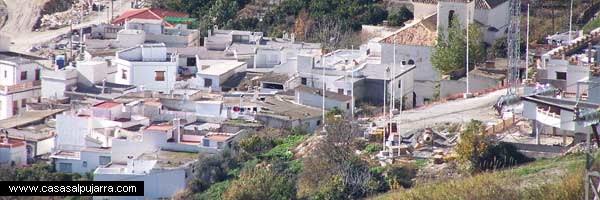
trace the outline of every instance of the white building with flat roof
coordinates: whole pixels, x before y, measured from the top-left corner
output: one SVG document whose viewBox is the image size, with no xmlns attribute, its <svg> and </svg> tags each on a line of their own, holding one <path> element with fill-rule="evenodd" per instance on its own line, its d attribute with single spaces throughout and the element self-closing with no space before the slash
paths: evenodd
<svg viewBox="0 0 600 200">
<path fill-rule="evenodd" d="M 29 102 L 39 102 L 41 90 L 40 83 L 40 73 L 42 68 L 42 65 L 36 61 L 25 58 L 12 56 L 4 57 L 0 56 L 0 119 L 5 119 L 18 114 L 26 110 L 26 104 Z"/>
<path fill-rule="evenodd" d="M 239 72 L 244 72 L 247 67 L 247 63 L 233 60 L 198 60 L 197 63 L 198 73 L 197 71 L 195 82 L 197 88 L 207 89 L 213 91 L 221 91 L 221 85 L 235 74 Z"/>
<path fill-rule="evenodd" d="M 115 82 L 119 84 L 130 85 L 134 85 L 145 88 L 144 89 L 162 92 L 168 92 L 173 89 L 177 80 L 177 55 L 167 53 L 166 45 L 162 44 L 145 44 L 119 51 L 116 54 L 117 59 L 113 61 L 117 67 L 117 72 L 115 78 Z"/>
<path fill-rule="evenodd" d="M 3 135 L 0 139 L 0 166 L 19 166 L 27 164 L 27 159 L 26 142 L 22 141 L 11 139 Z"/>
</svg>

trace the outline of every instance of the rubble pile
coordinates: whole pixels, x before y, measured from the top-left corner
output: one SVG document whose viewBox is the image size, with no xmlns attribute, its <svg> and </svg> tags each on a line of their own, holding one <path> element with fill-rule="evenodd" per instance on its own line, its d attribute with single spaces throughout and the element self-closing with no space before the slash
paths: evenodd
<svg viewBox="0 0 600 200">
<path fill-rule="evenodd" d="M 80 1 L 73 4 L 71 8 L 67 11 L 54 13 L 46 15 L 43 15 L 40 21 L 39 30 L 49 29 L 55 29 L 67 26 L 71 24 L 77 24 L 81 23 L 84 17 L 89 15 L 89 8 L 88 4 L 83 1 Z"/>
</svg>

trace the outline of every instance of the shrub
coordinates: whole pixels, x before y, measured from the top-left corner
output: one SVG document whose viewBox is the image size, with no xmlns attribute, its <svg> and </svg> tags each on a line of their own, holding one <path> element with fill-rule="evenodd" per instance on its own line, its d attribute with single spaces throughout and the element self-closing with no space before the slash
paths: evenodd
<svg viewBox="0 0 600 200">
<path fill-rule="evenodd" d="M 382 145 L 378 143 L 373 143 L 369 144 L 365 147 L 364 152 L 370 155 L 375 154 L 373 153 L 377 153 L 377 152 L 382 150 Z"/>
</svg>

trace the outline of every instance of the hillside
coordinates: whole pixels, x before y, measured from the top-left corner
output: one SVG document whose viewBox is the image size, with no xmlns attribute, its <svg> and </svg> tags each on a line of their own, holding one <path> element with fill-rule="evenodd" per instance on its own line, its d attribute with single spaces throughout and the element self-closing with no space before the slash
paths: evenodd
<svg viewBox="0 0 600 200">
<path fill-rule="evenodd" d="M 441 181 L 434 183 L 418 184 L 410 189 L 396 191 L 370 198 L 380 200 L 405 199 L 415 200 L 428 199 L 502 199 L 506 200 L 515 199 L 583 199 L 583 169 L 585 162 L 585 154 L 572 154 L 561 157 L 550 159 L 543 159 L 515 168 L 497 172 L 488 173 L 484 173 L 470 177 L 454 180 Z"/>
</svg>

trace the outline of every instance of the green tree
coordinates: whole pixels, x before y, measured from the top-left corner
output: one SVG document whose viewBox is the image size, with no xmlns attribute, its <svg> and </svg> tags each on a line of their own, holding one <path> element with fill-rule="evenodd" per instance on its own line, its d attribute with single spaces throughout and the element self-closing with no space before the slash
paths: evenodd
<svg viewBox="0 0 600 200">
<path fill-rule="evenodd" d="M 461 26 L 457 18 L 455 17 L 451 20 L 451 24 L 446 35 L 444 35 L 442 30 L 437 38 L 435 49 L 431 58 L 431 61 L 434 68 L 443 74 L 448 74 L 453 71 L 465 68 L 466 52 L 466 32 Z M 474 66 L 477 64 L 482 63 L 485 59 L 485 53 L 479 26 L 475 24 L 469 24 L 469 60 L 470 66 Z"/>
<path fill-rule="evenodd" d="M 480 26 L 474 23 L 470 24 L 469 25 L 469 60 L 470 68 L 485 61 L 485 49 L 484 44 L 482 40 L 481 30 Z"/>
<path fill-rule="evenodd" d="M 467 164 L 468 169 L 472 172 L 476 172 L 480 169 L 482 158 L 486 153 L 491 141 L 488 139 L 484 133 L 485 127 L 481 121 L 473 120 L 467 124 L 467 126 L 460 134 L 460 139 L 455 148 L 455 150 L 458 155 L 457 161 Z"/>
<path fill-rule="evenodd" d="M 413 14 L 409 9 L 404 6 L 397 10 L 399 11 L 393 12 L 388 16 L 388 21 L 390 26 L 403 26 L 405 22 L 409 20 L 414 18 Z"/>
<path fill-rule="evenodd" d="M 446 35 L 443 34 L 444 30 L 440 30 L 438 35 L 436 44 L 435 49 L 431 58 L 431 62 L 434 68 L 438 71 L 443 74 L 448 74 L 453 71 L 464 67 L 465 47 L 465 39 L 463 31 L 457 18 L 455 17 L 450 21 L 451 25 L 448 29 L 448 31 Z"/>
<path fill-rule="evenodd" d="M 215 25 L 219 25 L 220 27 L 224 27 L 231 26 L 232 20 L 235 16 L 238 10 L 238 6 L 237 1 L 233 0 L 215 0 L 214 2 L 208 11 L 207 22 Z"/>
<path fill-rule="evenodd" d="M 508 49 L 507 43 L 507 39 L 505 36 L 494 41 L 493 45 L 492 43 L 492 48 L 493 54 L 495 57 L 502 58 L 506 58 L 507 56 L 507 47 Z"/>
</svg>

